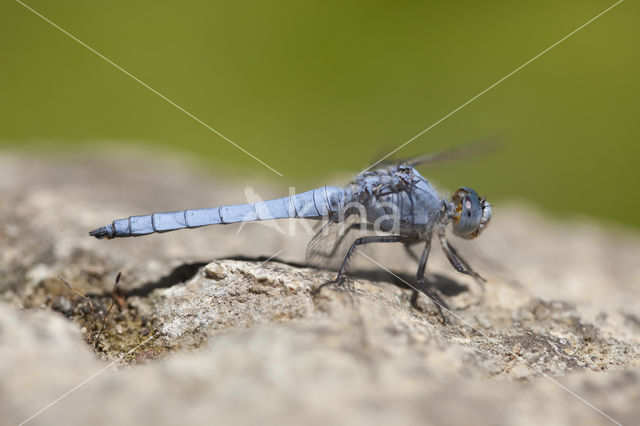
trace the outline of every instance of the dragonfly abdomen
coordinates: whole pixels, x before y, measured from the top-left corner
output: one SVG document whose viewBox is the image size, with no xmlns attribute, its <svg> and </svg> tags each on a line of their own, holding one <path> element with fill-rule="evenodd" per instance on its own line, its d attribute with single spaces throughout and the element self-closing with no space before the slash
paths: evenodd
<svg viewBox="0 0 640 426">
<path fill-rule="evenodd" d="M 139 236 L 155 233 L 159 233 L 188 228 L 196 228 L 209 225 L 289 218 L 319 218 L 330 215 L 339 211 L 345 200 L 345 188 L 324 186 L 320 188 L 282 198 L 253 203 L 198 209 L 191 209 L 182 211 L 166 212 L 140 216 L 132 216 L 127 218 L 116 220 L 111 224 L 91 231 L 89 235 L 99 238 L 109 238 Z"/>
</svg>

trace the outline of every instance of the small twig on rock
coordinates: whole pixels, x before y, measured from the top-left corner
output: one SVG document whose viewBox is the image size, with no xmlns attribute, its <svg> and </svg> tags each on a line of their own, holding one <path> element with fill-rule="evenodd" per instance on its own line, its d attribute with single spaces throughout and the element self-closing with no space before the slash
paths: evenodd
<svg viewBox="0 0 640 426">
<path fill-rule="evenodd" d="M 94 308 L 93 304 L 89 298 L 76 289 L 68 282 L 62 277 L 60 275 L 56 276 L 70 289 L 79 296 L 86 301 L 87 301 L 90 306 L 92 312 L 94 312 Z"/>
<path fill-rule="evenodd" d="M 121 278 L 122 272 L 120 271 L 117 275 L 115 281 L 112 291 L 112 295 L 110 305 L 103 318 L 103 322 L 95 341 L 94 348 L 97 348 L 99 341 L 100 336 L 105 326 L 107 317 L 113 307 L 116 296 L 117 287 Z"/>
</svg>

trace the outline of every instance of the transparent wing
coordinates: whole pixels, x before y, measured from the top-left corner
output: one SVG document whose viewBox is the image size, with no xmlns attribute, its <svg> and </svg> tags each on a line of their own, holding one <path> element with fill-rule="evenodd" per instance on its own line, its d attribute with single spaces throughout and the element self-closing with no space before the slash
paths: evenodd
<svg viewBox="0 0 640 426">
<path fill-rule="evenodd" d="M 495 137 L 477 140 L 439 151 L 412 158 L 401 160 L 391 160 L 379 163 L 381 166 L 386 167 L 398 165 L 406 165 L 412 167 L 416 167 L 420 165 L 438 163 L 444 161 L 452 161 L 470 157 L 480 154 L 485 154 L 501 148 L 504 144 L 499 138 Z"/>
<path fill-rule="evenodd" d="M 366 224 L 361 223 L 360 215 L 352 214 L 341 220 L 336 216 L 320 226 L 316 233 L 307 246 L 306 253 L 307 263 L 313 266 L 328 269 L 337 270 L 341 265 L 346 255 L 349 248 L 355 239 L 359 237 L 362 233 L 361 227 L 366 227 Z"/>
</svg>

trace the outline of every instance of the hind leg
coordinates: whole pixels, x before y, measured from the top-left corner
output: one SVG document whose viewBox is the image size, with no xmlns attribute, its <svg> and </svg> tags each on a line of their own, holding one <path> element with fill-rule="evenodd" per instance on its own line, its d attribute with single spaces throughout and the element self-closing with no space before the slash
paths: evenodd
<svg viewBox="0 0 640 426">
<path fill-rule="evenodd" d="M 408 237 L 400 235 L 391 235 L 389 236 L 375 236 L 361 237 L 355 240 L 350 247 L 344 259 L 336 277 L 334 280 L 324 283 L 315 290 L 314 289 L 314 294 L 319 292 L 323 288 L 329 285 L 337 284 L 342 285 L 346 278 L 346 271 L 348 263 L 356 248 L 361 245 L 376 243 L 392 243 L 408 241 Z"/>
</svg>

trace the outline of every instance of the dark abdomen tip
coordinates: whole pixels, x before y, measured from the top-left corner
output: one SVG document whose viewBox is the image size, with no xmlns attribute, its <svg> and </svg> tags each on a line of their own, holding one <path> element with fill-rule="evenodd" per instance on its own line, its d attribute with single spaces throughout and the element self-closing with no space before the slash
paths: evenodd
<svg viewBox="0 0 640 426">
<path fill-rule="evenodd" d="M 103 227 L 99 228 L 98 228 L 89 232 L 89 235 L 99 239 L 101 239 L 105 238 L 110 239 L 114 237 L 114 233 L 113 228 L 111 225 Z"/>
</svg>

